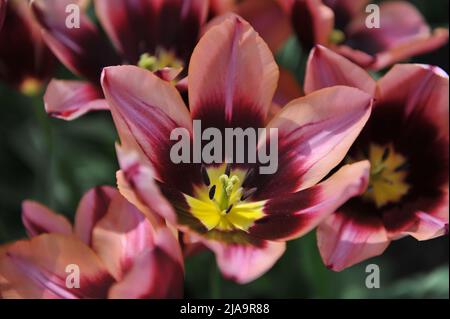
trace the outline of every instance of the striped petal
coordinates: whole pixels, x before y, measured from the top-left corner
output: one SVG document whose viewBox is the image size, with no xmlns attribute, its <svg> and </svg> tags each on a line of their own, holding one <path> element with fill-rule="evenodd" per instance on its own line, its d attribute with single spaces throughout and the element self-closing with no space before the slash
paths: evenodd
<svg viewBox="0 0 450 319">
<path fill-rule="evenodd" d="M 307 94 L 320 89 L 337 85 L 344 85 L 357 88 L 373 96 L 375 95 L 376 83 L 366 71 L 349 60 L 330 50 L 322 46 L 318 45 L 310 53 L 308 60 L 304 86 L 305 92 Z"/>
<path fill-rule="evenodd" d="M 337 165 L 341 162 L 367 121 L 371 111 L 372 99 L 370 95 L 355 88 L 337 86 L 320 90 L 291 102 L 268 124 L 267 129 L 278 129 L 278 169 L 274 174 L 258 175 L 252 182 L 252 187 L 258 187 L 257 198 L 262 199 L 273 198 L 284 194 L 298 191 L 314 185 L 321 180 Z"/>
<path fill-rule="evenodd" d="M 27 231 L 28 236 L 31 237 L 46 233 L 56 233 L 70 235 L 72 232 L 72 227 L 69 221 L 63 216 L 54 212 L 45 206 L 36 202 L 32 201 L 24 201 L 22 205 L 22 221 Z"/>
<path fill-rule="evenodd" d="M 77 74 L 83 76 L 94 83 L 99 83 L 102 68 L 109 65 L 115 65 L 120 64 L 120 59 L 110 47 L 109 43 L 103 38 L 97 28 L 89 19 L 85 13 L 80 12 L 80 28 L 68 28 L 66 25 L 67 16 L 66 9 L 68 5 L 74 5 L 81 9 L 77 0 L 35 0 L 30 3 L 37 19 L 44 31 L 43 35 L 48 45 L 56 56 L 70 69 Z"/>
<path fill-rule="evenodd" d="M 324 263 L 330 270 L 339 271 L 372 257 L 382 254 L 388 246 L 390 242 L 386 231 L 380 219 L 376 216 L 372 217 L 358 218 L 354 215 L 343 212 L 337 212 L 330 216 L 318 227 L 317 234 L 318 247 Z M 359 216 L 364 216 L 364 212 L 358 212 Z"/>
<path fill-rule="evenodd" d="M 349 199 L 363 193 L 368 185 L 369 162 L 365 161 L 349 165 L 344 166 L 329 178 L 323 182 L 315 186 L 296 193 L 288 194 L 268 200 L 265 204 L 264 209 L 265 217 L 256 221 L 253 227 L 249 229 L 250 235 L 267 240 L 287 240 L 296 238 L 305 234 L 311 230 Z"/>
<path fill-rule="evenodd" d="M 449 98 L 447 93 L 449 89 L 449 77 L 443 70 L 435 66 L 416 64 L 397 64 L 386 75 L 379 80 L 379 98 L 383 104 L 389 105 L 401 105 L 404 109 L 404 117 L 410 121 L 420 120 L 420 115 L 431 121 L 438 129 L 438 136 L 435 138 L 443 137 L 448 139 L 449 133 L 449 121 L 448 117 L 449 107 Z"/>
<path fill-rule="evenodd" d="M 329 38 L 334 26 L 334 15 L 332 10 L 327 6 L 323 4 L 321 0 L 294 0 L 291 9 L 291 18 L 293 22 L 294 29 L 300 41 L 302 47 L 307 53 L 315 44 L 328 45 Z"/>
<path fill-rule="evenodd" d="M 101 91 L 98 87 L 87 82 L 66 80 L 52 80 L 48 86 L 44 98 L 46 112 L 51 116 L 69 121 L 77 118 L 91 111 L 100 110 L 108 110 L 108 107 Z"/>
<path fill-rule="evenodd" d="M 92 246 L 104 263 L 112 275 L 119 281 L 123 278 L 126 273 L 132 268 L 138 255 L 147 249 L 154 246 L 154 230 L 151 224 L 139 210 L 125 199 L 122 195 L 116 194 L 112 199 L 105 216 L 96 224 L 93 230 L 92 241 Z"/>
<path fill-rule="evenodd" d="M 0 287 L 1 297 L 6 298 L 25 298 L 32 299 L 41 298 L 45 299 L 52 298 L 72 299 L 79 298 L 106 298 L 109 287 L 115 282 L 98 257 L 84 244 L 74 237 L 55 234 L 45 234 L 33 238 L 28 241 L 19 241 L 8 246 L 4 254 L 0 256 L 0 276 L 5 283 Z M 80 279 L 78 288 L 71 288 L 66 284 L 72 282 L 69 276 L 78 267 Z"/>
<path fill-rule="evenodd" d="M 353 48 L 367 53 L 375 57 L 375 61 L 367 67 L 378 70 L 397 62 L 402 61 L 410 57 L 428 52 L 436 49 L 445 44 L 448 40 L 448 30 L 444 29 L 438 29 L 431 31 L 429 27 L 420 13 L 413 5 L 405 1 L 394 1 L 380 3 L 380 28 L 367 28 L 365 22 L 367 18 L 365 14 L 362 14 L 350 24 L 346 31 L 348 38 L 346 44 Z"/>
<path fill-rule="evenodd" d="M 280 5 L 274 0 L 248 0 L 239 4 L 235 10 L 237 14 L 238 14 L 250 23 L 269 46 L 273 52 L 277 52 L 287 40 L 292 33 L 291 22 L 288 15 L 284 11 Z"/>
<path fill-rule="evenodd" d="M 158 29 L 158 45 L 172 51 L 187 64 L 198 41 L 201 29 L 207 18 L 209 1 L 199 0 L 165 0 L 162 4 L 159 14 Z"/>
<path fill-rule="evenodd" d="M 259 245 L 245 244 L 230 244 L 209 240 L 203 243 L 214 252 L 216 256 L 217 263 L 224 277 L 237 283 L 242 284 L 246 284 L 260 277 L 269 270 L 270 270 L 283 254 L 287 245 L 283 242 L 258 241 Z"/>
<path fill-rule="evenodd" d="M 140 160 L 137 154 L 123 148 L 118 147 L 117 150 L 120 165 L 122 169 L 117 174 L 118 187 L 122 195 L 130 202 L 134 205 L 144 214 L 154 227 L 158 227 L 165 224 L 164 219 L 170 222 L 175 225 L 177 220 L 174 210 L 171 205 L 161 193 L 155 181 L 155 177 L 152 168 Z"/>
<path fill-rule="evenodd" d="M 143 251 L 136 259 L 133 266 L 121 281 L 112 287 L 109 297 L 118 299 L 127 298 L 182 298 L 183 292 L 184 269 L 182 259 L 181 249 L 173 235 L 168 229 L 160 230 L 156 235 L 154 248 Z"/>
<path fill-rule="evenodd" d="M 5 83 L 25 94 L 29 94 L 33 95 L 41 92 L 42 84 L 50 78 L 55 66 L 55 58 L 45 44 L 41 34 L 39 25 L 34 18 L 27 1 L 1 1 L 0 20 L 4 17 L 3 25 L 0 29 L 0 81 Z"/>
<path fill-rule="evenodd" d="M 189 112 L 176 88 L 172 85 L 162 80 L 149 71 L 133 66 L 105 67 L 102 78 L 102 86 L 122 142 L 132 144 L 126 147 L 139 148 L 134 151 L 144 155 L 152 165 L 157 179 L 171 185 L 175 185 L 186 192 L 192 187 L 191 183 L 194 178 L 188 179 L 192 174 L 189 165 L 175 165 L 170 158 L 170 150 L 175 141 L 170 140 L 172 130 L 176 128 L 184 128 L 191 132 L 192 122 Z"/>
<path fill-rule="evenodd" d="M 434 216 L 431 214 L 423 212 L 416 212 L 416 221 L 412 227 L 403 232 L 412 236 L 418 240 L 427 240 L 439 237 L 444 235 L 448 235 L 448 196 L 440 208 L 442 216 Z M 447 214 L 447 216 L 444 215 Z"/>
<path fill-rule="evenodd" d="M 221 129 L 227 127 L 264 127 L 264 123 L 270 107 L 278 81 L 278 69 L 271 52 L 267 46 L 250 25 L 241 18 L 233 15 L 221 23 L 209 29 L 201 39 L 195 49 L 189 67 L 189 99 L 191 112 L 194 119 L 201 119 L 203 128 L 214 127 Z"/>
<path fill-rule="evenodd" d="M 113 197 L 118 193 L 116 189 L 108 186 L 103 186 L 94 188 L 87 192 L 81 199 L 76 212 L 75 221 L 75 233 L 83 242 L 89 246 L 91 245 L 92 232 L 97 222 L 103 218 L 107 212 Z"/>
<path fill-rule="evenodd" d="M 125 58 L 129 64 L 137 64 L 142 53 L 154 52 L 157 31 L 156 27 L 157 15 L 157 2 L 145 0 L 132 1 L 118 0 L 95 0 L 95 7 L 96 13 L 103 27 L 116 48 Z"/>
</svg>

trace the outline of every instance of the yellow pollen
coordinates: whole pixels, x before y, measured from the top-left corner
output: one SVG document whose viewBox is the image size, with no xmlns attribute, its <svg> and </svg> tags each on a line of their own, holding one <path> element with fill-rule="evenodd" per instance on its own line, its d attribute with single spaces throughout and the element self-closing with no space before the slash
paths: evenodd
<svg viewBox="0 0 450 319">
<path fill-rule="evenodd" d="M 330 42 L 334 44 L 339 44 L 345 41 L 345 34 L 341 30 L 335 29 L 330 33 L 329 40 Z"/>
<path fill-rule="evenodd" d="M 226 168 L 224 164 L 223 166 L 207 168 L 207 172 L 210 182 L 209 186 L 201 185 L 195 188 L 195 197 L 184 195 L 189 205 L 191 214 L 195 217 L 209 230 L 229 231 L 238 230 L 247 231 L 256 221 L 264 216 L 263 209 L 265 201 L 252 202 L 251 198 L 243 200 L 243 196 L 244 190 L 242 186 L 245 176 L 245 171 L 240 169 L 236 169 L 229 175 L 225 175 Z"/>
<path fill-rule="evenodd" d="M 371 164 L 370 179 L 368 189 L 363 195 L 364 199 L 374 202 L 377 207 L 380 208 L 390 203 L 396 203 L 400 201 L 402 197 L 408 193 L 410 186 L 406 181 L 408 174 L 407 165 L 407 159 L 401 154 L 395 151 L 394 147 L 391 144 L 382 146 L 375 144 L 371 144 L 369 148 L 368 158 Z"/>
<path fill-rule="evenodd" d="M 154 72 L 162 69 L 167 67 L 174 68 L 182 68 L 184 63 L 180 61 L 173 52 L 162 49 L 158 49 L 156 55 L 151 55 L 147 53 L 141 55 L 138 65 L 140 67 L 148 70 Z"/>
<path fill-rule="evenodd" d="M 40 91 L 42 87 L 42 82 L 37 79 L 30 77 L 23 81 L 20 87 L 20 90 L 22 94 L 29 96 L 36 96 Z"/>
</svg>

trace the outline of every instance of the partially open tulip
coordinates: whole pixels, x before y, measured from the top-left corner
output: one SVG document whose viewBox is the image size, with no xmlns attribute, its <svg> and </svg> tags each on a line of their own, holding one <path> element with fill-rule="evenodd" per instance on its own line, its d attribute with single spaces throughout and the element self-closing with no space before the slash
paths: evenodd
<svg viewBox="0 0 450 319">
<path fill-rule="evenodd" d="M 278 68 L 269 48 L 247 22 L 237 16 L 232 16 L 208 30 L 196 46 L 189 65 L 189 109 L 172 83 L 162 80 L 149 71 L 133 66 L 105 67 L 102 77 L 102 86 L 119 134 L 121 142 L 118 152 L 121 169 L 118 173 L 119 190 L 138 207 L 150 207 L 181 231 L 215 252 L 220 269 L 225 276 L 240 283 L 246 283 L 260 276 L 274 264 L 285 250 L 285 241 L 303 236 L 351 197 L 359 194 L 367 186 L 368 162 L 364 161 L 343 167 L 329 178 L 323 180 L 343 158 L 368 119 L 371 109 L 372 99 L 370 95 L 358 89 L 342 86 L 325 89 L 292 101 L 268 122 L 268 113 L 278 81 Z M 256 129 L 260 128 L 277 129 L 278 137 L 262 135 L 259 145 L 275 140 L 278 144 L 278 168 L 275 173 L 267 175 L 261 174 L 260 165 L 245 161 L 239 164 L 226 161 L 224 156 L 218 163 L 174 163 L 170 154 L 175 141 L 170 139 L 172 130 L 182 128 L 190 133 L 190 144 L 203 133 L 193 131 L 193 120 L 200 120 L 203 129 L 216 128 L 222 133 L 228 128 Z"/>
<path fill-rule="evenodd" d="M 370 176 L 367 189 L 361 196 L 353 198 L 341 207 L 318 227 L 318 245 L 324 262 L 329 268 L 338 271 L 371 257 L 381 254 L 387 248 L 391 241 L 410 235 L 419 240 L 431 239 L 448 233 L 449 205 L 448 189 L 449 113 L 449 80 L 447 74 L 436 66 L 413 64 L 397 64 L 384 76 L 376 82 L 362 69 L 345 58 L 323 47 L 318 46 L 311 52 L 305 80 L 305 92 L 310 93 L 333 85 L 348 85 L 357 87 L 375 96 L 376 101 L 370 119 L 346 157 L 346 163 L 367 159 L 371 162 Z"/>
<path fill-rule="evenodd" d="M 183 263 L 179 245 L 171 231 L 164 227 L 154 227 L 138 209 L 121 196 L 117 190 L 109 187 L 99 187 L 91 190 L 82 198 L 77 211 L 73 228 L 66 218 L 33 201 L 24 201 L 23 206 L 22 218 L 30 239 L 17 241 L 0 248 L 0 298 L 58 298 L 67 299 L 90 298 L 178 298 L 182 297 L 183 281 Z"/>
<path fill-rule="evenodd" d="M 374 11 L 366 10 L 367 0 L 277 0 L 291 19 L 293 27 L 304 50 L 308 51 L 317 44 L 326 46 L 338 52 L 364 68 L 376 70 L 384 68 L 397 62 L 402 61 L 414 56 L 432 51 L 444 45 L 448 39 L 448 30 L 441 28 L 431 30 L 418 10 L 411 4 L 405 1 L 387 1 L 379 3 L 379 27 L 373 27 L 374 17 Z"/>
<path fill-rule="evenodd" d="M 39 26 L 35 20 L 28 5 L 28 0 L 0 0 L 0 81 L 16 89 L 25 94 L 32 95 L 36 94 L 41 90 L 42 86 L 51 76 L 54 69 L 54 58 L 50 51 L 45 44 L 42 38 Z"/>
<path fill-rule="evenodd" d="M 100 75 L 103 67 L 122 64 L 138 65 L 153 71 L 166 80 L 173 80 L 188 63 L 193 49 L 197 42 L 201 28 L 207 20 L 209 0 L 140 0 L 136 1 L 126 0 L 94 0 L 95 12 L 102 26 L 112 43 L 113 48 L 107 39 L 102 36 L 100 31 L 83 10 L 81 4 L 79 27 L 67 28 L 66 23 L 69 13 L 65 10 L 70 5 L 79 5 L 79 0 L 34 0 L 31 6 L 43 30 L 46 41 L 59 60 L 73 72 L 86 81 L 78 81 L 54 80 L 50 83 L 44 98 L 47 112 L 53 116 L 68 120 L 76 118 L 89 111 L 107 109 L 100 86 Z"/>
</svg>

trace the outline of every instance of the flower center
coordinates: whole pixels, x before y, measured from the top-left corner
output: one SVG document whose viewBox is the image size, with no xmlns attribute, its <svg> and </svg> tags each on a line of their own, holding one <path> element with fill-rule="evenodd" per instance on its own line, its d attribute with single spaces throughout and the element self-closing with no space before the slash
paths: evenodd
<svg viewBox="0 0 450 319">
<path fill-rule="evenodd" d="M 335 29 L 330 33 L 329 40 L 332 44 L 339 44 L 344 42 L 346 37 L 345 36 L 344 32 L 338 29 Z"/>
<path fill-rule="evenodd" d="M 262 209 L 265 201 L 259 201 L 253 202 L 250 200 L 256 191 L 256 188 L 248 188 L 244 187 L 246 182 L 251 174 L 251 171 L 246 172 L 240 169 L 235 169 L 232 173 L 230 165 L 223 165 L 219 167 L 213 167 L 206 169 L 203 165 L 202 169 L 203 185 L 195 188 L 195 197 L 185 195 L 188 203 L 191 209 L 191 213 L 209 230 L 231 231 L 237 229 L 247 231 L 256 221 L 264 216 Z"/>
<path fill-rule="evenodd" d="M 138 64 L 139 67 L 146 69 L 152 72 L 158 71 L 162 69 L 167 67 L 172 68 L 183 68 L 183 62 L 179 60 L 176 56 L 172 51 L 168 51 L 164 49 L 158 49 L 155 55 L 151 55 L 147 53 L 141 55 Z"/>
<path fill-rule="evenodd" d="M 376 144 L 371 144 L 369 148 L 368 158 L 371 164 L 370 178 L 367 191 L 363 194 L 363 198 L 374 202 L 377 207 L 380 208 L 390 203 L 396 203 L 400 201 L 402 197 L 408 193 L 410 186 L 406 181 L 408 174 L 408 164 L 407 160 L 403 155 L 396 151 L 392 145 L 381 146 Z"/>
</svg>

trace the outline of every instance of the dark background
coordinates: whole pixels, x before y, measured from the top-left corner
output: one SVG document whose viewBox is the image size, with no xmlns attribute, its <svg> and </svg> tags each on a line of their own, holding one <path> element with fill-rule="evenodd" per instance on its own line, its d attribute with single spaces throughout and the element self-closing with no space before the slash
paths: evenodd
<svg viewBox="0 0 450 319">
<path fill-rule="evenodd" d="M 115 185 L 115 173 L 117 166 L 114 145 L 117 138 L 110 116 L 107 112 L 93 113 L 73 122 L 69 122 L 48 118 L 43 110 L 42 95 L 33 98 L 24 96 L 0 83 L 0 244 L 25 237 L 25 232 L 20 220 L 21 202 L 25 199 L 38 200 L 72 219 L 79 199 L 85 191 L 94 186 L 104 184 Z M 372 259 L 339 273 L 331 272 L 323 266 L 316 245 L 315 236 L 314 231 L 307 236 L 288 243 L 288 250 L 278 263 L 265 275 L 251 284 L 240 286 L 224 280 L 217 269 L 213 255 L 209 251 L 188 259 L 186 266 L 186 297 L 267 298 L 433 298 L 449 298 L 449 243 L 448 236 L 424 242 L 408 238 L 393 242 L 383 256 Z M 448 27 L 448 0 L 417 0 L 413 2 L 424 15 L 432 27 L 441 26 Z M 277 57 L 278 61 L 297 73 L 298 79 L 302 78 L 300 49 L 295 39 L 291 39 Z M 449 50 L 447 46 L 431 54 L 415 58 L 411 61 L 437 65 L 449 72 Z M 366 266 L 372 263 L 379 265 L 381 270 L 381 289 L 369 289 L 365 288 Z M 67 77 L 69 73 L 63 67 L 59 67 L 57 78 Z"/>
</svg>

